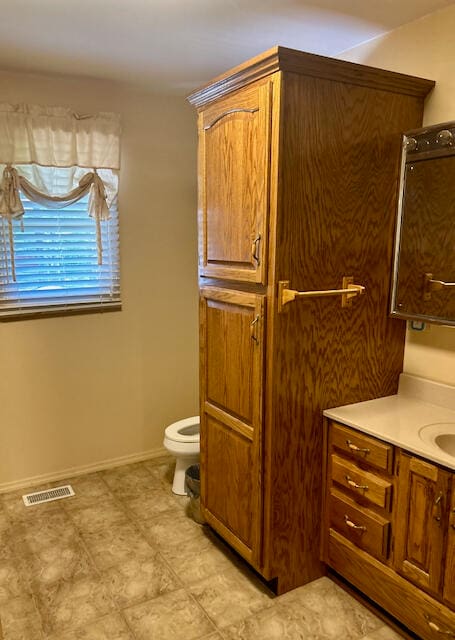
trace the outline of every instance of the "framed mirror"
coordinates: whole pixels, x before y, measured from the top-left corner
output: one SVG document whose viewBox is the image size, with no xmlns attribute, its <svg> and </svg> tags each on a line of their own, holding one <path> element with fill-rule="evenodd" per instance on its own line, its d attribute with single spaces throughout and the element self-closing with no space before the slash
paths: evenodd
<svg viewBox="0 0 455 640">
<path fill-rule="evenodd" d="M 396 231 L 391 309 L 391 314 L 400 318 L 455 325 L 455 121 L 408 132 L 403 137 L 403 145 L 397 227 Z"/>
</svg>

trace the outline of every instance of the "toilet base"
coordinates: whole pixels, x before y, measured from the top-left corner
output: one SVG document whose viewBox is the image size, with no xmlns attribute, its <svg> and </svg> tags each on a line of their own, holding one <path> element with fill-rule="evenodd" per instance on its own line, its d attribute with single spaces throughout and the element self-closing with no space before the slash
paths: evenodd
<svg viewBox="0 0 455 640">
<path fill-rule="evenodd" d="M 199 462 L 199 455 L 193 456 L 177 457 L 176 464 L 173 481 L 172 492 L 177 495 L 186 495 L 185 486 L 185 475 L 186 469 L 190 466 Z"/>
</svg>

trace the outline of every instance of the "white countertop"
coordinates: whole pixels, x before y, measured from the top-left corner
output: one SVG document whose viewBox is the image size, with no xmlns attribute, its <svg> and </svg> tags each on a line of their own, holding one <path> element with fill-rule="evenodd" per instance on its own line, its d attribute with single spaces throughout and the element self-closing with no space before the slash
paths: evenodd
<svg viewBox="0 0 455 640">
<path fill-rule="evenodd" d="M 325 410 L 325 416 L 397 446 L 455 471 L 455 457 L 444 452 L 428 438 L 421 438 L 419 432 L 426 425 L 442 425 L 441 431 L 455 433 L 455 409 L 453 403 L 455 388 L 428 381 L 430 385 L 437 385 L 445 389 L 434 387 L 435 393 L 431 396 L 431 388 L 422 390 L 423 379 L 416 378 L 414 383 L 413 376 L 402 374 L 398 394 L 377 399 Z M 433 397 L 439 403 L 442 397 L 445 405 L 428 403 L 428 397 Z M 435 426 L 434 431 L 439 429 Z"/>
</svg>

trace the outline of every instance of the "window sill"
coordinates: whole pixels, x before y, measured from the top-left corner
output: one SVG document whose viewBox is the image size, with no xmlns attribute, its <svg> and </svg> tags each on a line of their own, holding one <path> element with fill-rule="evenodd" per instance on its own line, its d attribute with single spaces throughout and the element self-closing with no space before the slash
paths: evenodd
<svg viewBox="0 0 455 640">
<path fill-rule="evenodd" d="M 93 304 L 68 306 L 69 307 L 60 306 L 53 309 L 48 307 L 41 311 L 35 308 L 28 311 L 23 310 L 11 311 L 4 315 L 0 315 L 0 323 L 44 318 L 61 317 L 79 315 L 95 314 L 115 312 L 122 310 L 122 302 L 116 302 L 114 303 L 106 303 L 98 305 Z"/>
</svg>

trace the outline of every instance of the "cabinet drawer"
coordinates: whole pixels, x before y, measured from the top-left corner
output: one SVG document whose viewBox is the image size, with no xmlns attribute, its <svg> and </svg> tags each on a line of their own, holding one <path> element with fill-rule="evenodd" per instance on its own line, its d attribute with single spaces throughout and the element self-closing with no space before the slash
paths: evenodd
<svg viewBox="0 0 455 640">
<path fill-rule="evenodd" d="M 365 550 L 379 559 L 386 559 L 388 552 L 388 542 L 389 538 L 390 522 L 365 508 L 355 504 L 353 501 L 333 489 L 330 494 L 329 515 L 330 527 L 341 533 L 353 543 L 357 546 Z"/>
<path fill-rule="evenodd" d="M 357 431 L 336 423 L 331 423 L 332 439 L 333 446 L 358 460 L 366 463 L 377 468 L 391 473 L 393 466 L 393 446 L 382 442 Z"/>
<path fill-rule="evenodd" d="M 360 469 L 353 463 L 333 454 L 332 457 L 332 480 L 347 489 L 354 496 L 360 497 L 373 504 L 385 509 L 390 510 L 392 487 L 391 483 L 367 471 Z"/>
</svg>

